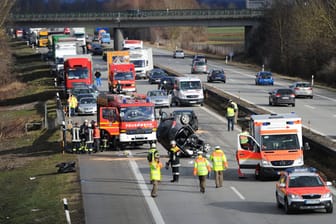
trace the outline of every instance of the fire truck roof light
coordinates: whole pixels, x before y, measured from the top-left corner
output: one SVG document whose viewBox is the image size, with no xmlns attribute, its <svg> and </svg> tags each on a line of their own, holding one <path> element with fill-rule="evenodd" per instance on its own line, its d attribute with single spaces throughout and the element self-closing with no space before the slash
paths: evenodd
<svg viewBox="0 0 336 224">
<path fill-rule="evenodd" d="M 127 100 L 125 99 L 123 99 L 123 103 L 126 104 Z"/>
<path fill-rule="evenodd" d="M 147 103 L 151 101 L 150 100 L 147 96 L 146 101 Z"/>
<path fill-rule="evenodd" d="M 294 123 L 293 121 L 287 121 L 286 124 L 291 125 L 295 124 Z"/>
<path fill-rule="evenodd" d="M 264 122 L 263 121 L 262 126 L 266 126 L 270 125 L 270 122 Z"/>
</svg>

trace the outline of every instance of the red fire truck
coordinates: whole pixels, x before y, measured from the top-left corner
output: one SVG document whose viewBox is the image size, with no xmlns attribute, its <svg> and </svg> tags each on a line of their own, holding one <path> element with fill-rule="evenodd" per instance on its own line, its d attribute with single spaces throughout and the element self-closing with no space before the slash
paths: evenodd
<svg viewBox="0 0 336 224">
<path fill-rule="evenodd" d="M 110 64 L 109 71 L 108 83 L 109 87 L 109 91 L 112 93 L 117 93 L 135 92 L 136 90 L 136 85 L 135 76 L 136 76 L 134 64 L 130 63 L 126 63 L 128 64 Z M 118 88 L 117 86 L 119 82 L 120 88 L 119 92 L 118 92 Z"/>
<path fill-rule="evenodd" d="M 154 104 L 147 99 L 145 95 L 136 94 L 128 95 L 101 93 L 97 99 L 97 119 L 101 132 L 101 137 L 102 141 L 107 140 L 111 148 L 118 149 L 122 149 L 129 145 L 139 145 L 156 142 L 156 138 L 157 122 L 154 115 Z"/>
</svg>

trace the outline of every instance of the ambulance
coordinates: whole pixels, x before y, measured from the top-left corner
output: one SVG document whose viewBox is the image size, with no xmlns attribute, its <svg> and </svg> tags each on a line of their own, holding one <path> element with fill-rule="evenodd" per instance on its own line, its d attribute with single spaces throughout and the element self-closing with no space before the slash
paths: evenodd
<svg viewBox="0 0 336 224">
<path fill-rule="evenodd" d="M 310 149 L 308 144 L 303 144 L 302 133 L 302 121 L 300 117 L 294 113 L 290 113 L 288 114 L 274 114 L 252 115 L 249 124 L 249 135 L 239 133 L 237 139 L 237 146 L 236 158 L 239 166 L 238 171 L 239 177 L 243 177 L 247 174 L 254 174 L 256 178 L 262 180 L 268 178 L 279 177 L 279 172 L 288 168 L 300 167 L 304 165 L 303 151 Z M 241 139 L 247 136 L 248 140 L 248 144 L 241 144 Z"/>
</svg>

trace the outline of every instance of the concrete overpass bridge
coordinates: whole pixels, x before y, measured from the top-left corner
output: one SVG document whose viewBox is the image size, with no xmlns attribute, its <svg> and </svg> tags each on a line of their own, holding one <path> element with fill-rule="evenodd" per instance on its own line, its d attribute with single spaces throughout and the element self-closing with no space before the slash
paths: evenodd
<svg viewBox="0 0 336 224">
<path fill-rule="evenodd" d="M 261 9 L 184 9 L 182 10 L 131 10 L 95 13 L 59 13 L 37 14 L 10 14 L 9 20 L 9 26 L 16 27 L 76 27 L 80 26 L 87 27 L 109 27 L 114 29 L 114 41 L 117 50 L 121 48 L 120 41 L 122 37 L 121 29 L 132 28 L 165 27 L 170 26 L 193 26 L 216 27 L 228 27 L 241 26 L 245 27 L 245 49 L 249 46 L 250 35 L 253 29 L 259 24 L 261 19 L 263 19 L 265 10 Z"/>
</svg>

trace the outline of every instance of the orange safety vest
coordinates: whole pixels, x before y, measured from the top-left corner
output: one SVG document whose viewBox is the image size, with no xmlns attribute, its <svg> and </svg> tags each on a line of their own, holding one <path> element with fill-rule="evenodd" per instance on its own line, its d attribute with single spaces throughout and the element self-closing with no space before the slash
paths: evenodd
<svg viewBox="0 0 336 224">
<path fill-rule="evenodd" d="M 93 133 L 93 138 L 100 138 L 100 129 L 97 127 L 95 127 Z"/>
</svg>

